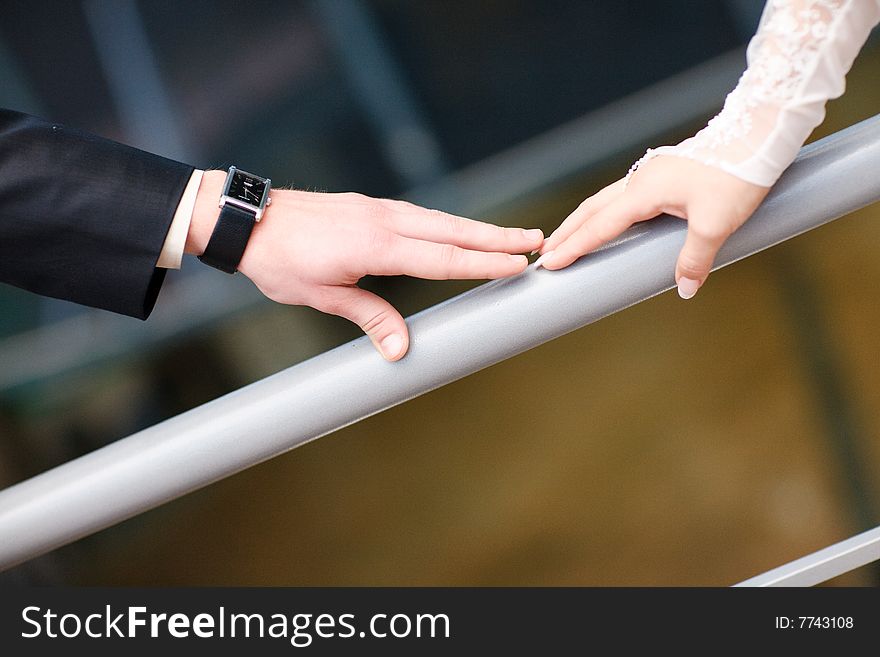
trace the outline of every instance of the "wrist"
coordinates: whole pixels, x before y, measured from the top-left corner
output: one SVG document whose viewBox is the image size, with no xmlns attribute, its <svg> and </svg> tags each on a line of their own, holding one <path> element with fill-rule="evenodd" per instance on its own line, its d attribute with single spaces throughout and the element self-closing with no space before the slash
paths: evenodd
<svg viewBox="0 0 880 657">
<path fill-rule="evenodd" d="M 218 204 L 226 177 L 226 172 L 217 170 L 210 170 L 205 172 L 200 185 L 184 249 L 186 254 L 199 255 L 203 254 L 216 224 L 220 211 Z"/>
<path fill-rule="evenodd" d="M 283 200 L 286 191 L 272 188 L 271 192 L 272 204 L 265 208 L 261 220 L 255 223 L 237 270 L 250 279 L 254 281 L 254 275 L 258 273 L 261 267 L 260 261 L 265 259 L 266 241 L 273 239 L 265 236 L 266 231 L 274 217 L 283 209 Z"/>
</svg>

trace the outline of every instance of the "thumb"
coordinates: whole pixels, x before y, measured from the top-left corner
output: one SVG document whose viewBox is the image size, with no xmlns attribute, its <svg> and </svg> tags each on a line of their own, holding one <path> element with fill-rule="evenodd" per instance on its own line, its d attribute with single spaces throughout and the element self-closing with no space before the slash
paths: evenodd
<svg viewBox="0 0 880 657">
<path fill-rule="evenodd" d="M 725 237 L 721 235 L 710 235 L 696 229 L 691 221 L 688 228 L 686 239 L 677 261 L 675 275 L 679 296 L 684 299 L 691 299 L 703 284 L 709 275 L 718 251 L 724 242 Z"/>
<path fill-rule="evenodd" d="M 389 302 L 370 292 L 355 286 L 347 287 L 329 286 L 324 288 L 321 301 L 316 305 L 317 309 L 348 319 L 358 325 L 370 338 L 376 348 L 387 361 L 396 361 L 403 357 L 408 349 L 409 343 L 407 326 L 402 316 Z"/>
</svg>

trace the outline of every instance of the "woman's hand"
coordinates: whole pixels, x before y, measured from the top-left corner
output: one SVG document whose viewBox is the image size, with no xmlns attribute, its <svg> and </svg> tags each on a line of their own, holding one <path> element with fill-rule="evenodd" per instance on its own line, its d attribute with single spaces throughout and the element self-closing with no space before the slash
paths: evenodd
<svg viewBox="0 0 880 657">
<path fill-rule="evenodd" d="M 688 221 L 687 238 L 676 263 L 675 278 L 680 296 L 685 299 L 693 297 L 708 277 L 717 253 L 725 240 L 750 217 L 766 196 L 770 188 L 754 185 L 714 167 L 686 158 L 668 155 L 659 155 L 642 164 L 627 183 L 621 179 L 588 198 L 548 237 L 541 249 L 540 265 L 551 270 L 565 268 L 580 257 L 618 236 L 633 224 L 666 213 Z"/>
</svg>

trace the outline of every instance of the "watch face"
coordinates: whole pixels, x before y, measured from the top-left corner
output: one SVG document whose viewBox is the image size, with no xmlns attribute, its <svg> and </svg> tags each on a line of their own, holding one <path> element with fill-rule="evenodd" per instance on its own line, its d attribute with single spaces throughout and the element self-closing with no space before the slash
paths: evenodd
<svg viewBox="0 0 880 657">
<path fill-rule="evenodd" d="M 229 189 L 227 193 L 228 197 L 239 200 L 254 206 L 259 206 L 266 190 L 266 180 L 252 175 L 245 172 L 236 170 L 232 178 Z"/>
</svg>

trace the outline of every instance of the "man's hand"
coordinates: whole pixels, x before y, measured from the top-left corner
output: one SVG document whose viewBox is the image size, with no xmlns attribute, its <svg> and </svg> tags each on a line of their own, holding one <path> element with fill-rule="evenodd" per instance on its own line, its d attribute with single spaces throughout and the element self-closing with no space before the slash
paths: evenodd
<svg viewBox="0 0 880 657">
<path fill-rule="evenodd" d="M 272 189 L 272 202 L 255 227 L 239 267 L 268 298 L 281 303 L 304 305 L 349 319 L 361 327 L 387 361 L 399 360 L 406 353 L 409 343 L 407 327 L 400 313 L 385 300 L 355 285 L 364 275 L 407 275 L 429 279 L 494 279 L 521 273 L 527 266 L 526 256 L 514 254 L 536 250 L 544 240 L 539 229 L 504 228 L 422 208 L 403 201 L 376 199 L 353 193 L 332 194 Z M 217 203 L 226 173 L 210 170 L 202 181 L 185 252 L 198 255 L 203 252 L 219 213 Z"/>
</svg>

